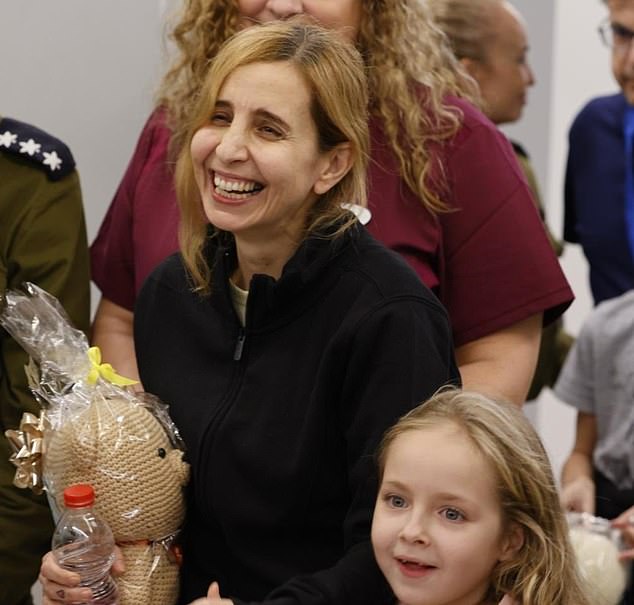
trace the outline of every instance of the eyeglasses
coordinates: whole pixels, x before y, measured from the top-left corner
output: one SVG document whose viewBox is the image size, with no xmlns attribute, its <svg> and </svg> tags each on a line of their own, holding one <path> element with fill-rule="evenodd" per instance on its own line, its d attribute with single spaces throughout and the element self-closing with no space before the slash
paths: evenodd
<svg viewBox="0 0 634 605">
<path fill-rule="evenodd" d="M 608 18 L 599 25 L 598 30 L 602 42 L 609 48 L 620 51 L 625 50 L 630 47 L 632 39 L 634 38 L 634 31 L 631 30 L 617 23 L 611 23 Z"/>
</svg>

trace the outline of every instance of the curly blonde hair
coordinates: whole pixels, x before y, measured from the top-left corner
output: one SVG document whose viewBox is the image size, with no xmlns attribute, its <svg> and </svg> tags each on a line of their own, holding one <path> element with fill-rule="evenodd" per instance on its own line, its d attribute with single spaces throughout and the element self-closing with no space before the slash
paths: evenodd
<svg viewBox="0 0 634 605">
<path fill-rule="evenodd" d="M 163 78 L 157 93 L 157 104 L 167 109 L 168 125 L 173 133 L 170 145 L 173 157 L 179 152 L 187 133 L 186 123 L 193 104 L 199 95 L 208 72 L 210 63 L 226 40 L 239 30 L 241 18 L 236 0 L 183 0 L 182 7 L 167 20 L 167 27 L 173 27 L 167 37 L 176 48 L 176 55 Z"/>
<path fill-rule="evenodd" d="M 363 0 L 361 21 L 357 43 L 365 62 L 369 81 L 371 113 L 380 118 L 389 142 L 398 160 L 403 178 L 428 210 L 434 213 L 448 209 L 442 198 L 446 192 L 442 168 L 432 151 L 432 145 L 450 139 L 459 129 L 462 117 L 460 111 L 446 103 L 446 95 L 451 94 L 477 102 L 479 98 L 478 87 L 452 54 L 444 34 L 434 25 L 425 3 L 418 0 Z M 170 37 L 177 50 L 177 54 L 158 91 L 157 102 L 167 109 L 168 123 L 173 133 L 171 148 L 174 155 L 180 150 L 187 134 L 186 119 L 200 91 L 209 67 L 210 60 L 214 58 L 223 42 L 241 28 L 241 19 L 236 0 L 185 0 Z"/>
<path fill-rule="evenodd" d="M 523 542 L 515 557 L 498 563 L 494 570 L 488 598 L 496 603 L 507 593 L 519 603 L 534 605 L 591 605 L 588 595 L 588 590 L 579 574 L 574 553 L 568 537 L 568 525 L 560 505 L 555 482 L 549 460 L 537 433 L 521 411 L 514 404 L 490 399 L 482 394 L 449 388 L 440 390 L 426 402 L 405 415 L 385 434 L 377 454 L 380 480 L 392 445 L 403 432 L 427 429 L 445 423 L 455 424 L 466 435 L 485 459 L 495 475 L 505 528 L 519 527 L 523 533 Z"/>
</svg>

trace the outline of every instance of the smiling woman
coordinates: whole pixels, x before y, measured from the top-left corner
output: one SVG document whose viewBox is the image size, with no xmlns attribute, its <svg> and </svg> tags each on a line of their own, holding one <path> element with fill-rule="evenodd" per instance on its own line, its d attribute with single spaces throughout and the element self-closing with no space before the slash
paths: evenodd
<svg viewBox="0 0 634 605">
<path fill-rule="evenodd" d="M 180 235 L 182 254 L 170 257 L 151 274 L 140 293 L 135 312 L 135 340 L 140 373 L 145 388 L 170 404 L 170 412 L 185 442 L 192 468 L 184 530 L 180 604 L 209 594 L 208 604 L 291 603 L 299 605 L 386 605 L 393 597 L 373 558 L 369 537 L 376 481 L 371 457 L 385 428 L 443 384 L 459 382 L 448 319 L 440 303 L 402 259 L 376 242 L 341 204 L 365 201 L 368 146 L 367 89 L 361 56 L 342 36 L 319 27 L 291 20 L 242 30 L 219 51 L 187 120 L 187 135 L 177 163 L 176 182 L 182 218 Z M 81 595 L 66 586 L 48 558 L 42 570 L 45 593 L 53 598 L 60 589 L 70 602 Z"/>
<path fill-rule="evenodd" d="M 154 273 L 138 297 L 135 328 L 139 367 L 144 386 L 171 403 L 171 412 L 190 450 L 195 475 L 188 512 L 191 530 L 184 533 L 183 602 L 204 594 L 213 579 L 234 602 L 275 600 L 279 594 L 294 594 L 297 603 L 350 603 L 352 593 L 363 603 L 384 605 L 385 587 L 370 553 L 369 528 L 373 496 L 370 457 L 380 433 L 405 409 L 443 383 L 457 380 L 448 325 L 443 309 L 407 265 L 372 239 L 341 204 L 353 200 L 363 205 L 368 148 L 367 91 L 362 60 L 357 51 L 334 32 L 293 21 L 246 29 L 227 43 L 213 63 L 189 122 L 187 141 L 177 163 L 176 185 L 180 203 L 182 261 L 174 256 Z M 179 387 L 177 377 L 187 375 L 189 388 Z"/>
<path fill-rule="evenodd" d="M 345 175 L 353 161 L 351 144 L 341 143 L 329 152 L 320 152 L 318 145 L 317 130 L 310 116 L 311 92 L 300 71 L 290 63 L 266 63 L 247 64 L 235 70 L 225 81 L 211 114 L 210 123 L 197 130 L 191 141 L 191 158 L 206 217 L 216 229 L 231 232 L 236 240 L 240 262 L 240 273 L 235 283 L 246 290 L 253 274 L 263 270 L 278 278 L 285 263 L 303 236 L 310 210 L 320 196 L 325 194 Z M 245 251 L 258 249 L 257 259 L 249 259 Z M 256 97 L 250 92 L 254 89 L 261 91 Z"/>
<path fill-rule="evenodd" d="M 280 47 L 269 26 L 265 33 L 245 32 L 231 43 L 232 52 L 214 61 L 200 94 L 201 101 L 192 113 L 187 139 L 191 142 L 180 155 L 177 166 L 176 184 L 181 210 L 180 240 L 183 256 L 197 287 L 205 293 L 210 285 L 210 267 L 200 256 L 200 244 L 210 222 L 215 233 L 231 232 L 236 244 L 239 265 L 234 277 L 236 285 L 246 290 L 253 274 L 264 272 L 276 278 L 305 235 L 316 229 L 336 226 L 335 233 L 340 234 L 354 223 L 354 218 L 341 205 L 352 200 L 363 205 L 366 201 L 366 174 L 369 143 L 367 120 L 368 97 L 363 64 L 357 51 L 337 37 L 337 54 L 325 53 L 307 41 L 295 40 L 296 48 Z"/>
</svg>

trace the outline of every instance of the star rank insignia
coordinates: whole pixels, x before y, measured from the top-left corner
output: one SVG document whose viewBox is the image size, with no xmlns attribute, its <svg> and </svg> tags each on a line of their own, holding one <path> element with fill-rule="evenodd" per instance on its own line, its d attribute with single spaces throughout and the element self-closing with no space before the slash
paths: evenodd
<svg viewBox="0 0 634 605">
<path fill-rule="evenodd" d="M 8 118 L 2 118 L 0 122 L 0 152 L 7 152 L 17 157 L 31 162 L 46 172 L 48 179 L 54 181 L 59 180 L 66 176 L 74 170 L 75 163 L 69 148 L 62 142 L 49 134 L 31 125 Z"/>
</svg>

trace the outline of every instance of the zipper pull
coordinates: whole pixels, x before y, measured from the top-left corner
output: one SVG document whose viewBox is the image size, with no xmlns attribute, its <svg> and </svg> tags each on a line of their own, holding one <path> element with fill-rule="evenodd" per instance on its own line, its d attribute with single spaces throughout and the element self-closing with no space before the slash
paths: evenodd
<svg viewBox="0 0 634 605">
<path fill-rule="evenodd" d="M 233 359 L 235 361 L 240 361 L 242 356 L 243 349 L 246 336 L 243 328 L 241 328 L 239 333 L 234 352 Z"/>
</svg>

